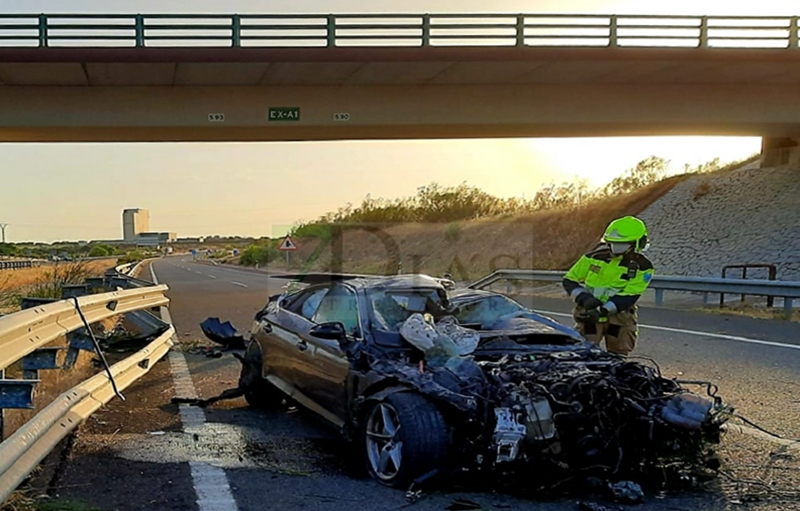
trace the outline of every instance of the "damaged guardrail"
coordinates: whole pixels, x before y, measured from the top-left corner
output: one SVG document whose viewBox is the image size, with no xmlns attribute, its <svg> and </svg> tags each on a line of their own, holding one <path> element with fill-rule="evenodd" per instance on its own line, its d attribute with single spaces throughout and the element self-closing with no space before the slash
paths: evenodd
<svg viewBox="0 0 800 511">
<path fill-rule="evenodd" d="M 655 302 L 657 307 L 663 305 L 665 291 L 697 292 L 702 293 L 741 294 L 770 297 L 778 297 L 783 299 L 784 313 L 787 318 L 791 317 L 793 310 L 793 300 L 800 298 L 800 282 L 792 281 L 775 281 L 744 279 L 731 279 L 677 276 L 663 276 L 655 275 L 649 287 L 655 291 Z M 512 269 L 499 269 L 467 286 L 474 289 L 483 289 L 499 281 L 561 282 L 566 273 L 558 271 Z"/>
<path fill-rule="evenodd" d="M 94 351 L 100 348 L 97 339 L 87 326 L 112 317 L 127 314 L 131 316 L 146 314 L 153 329 L 146 338 L 151 342 L 141 350 L 88 379 L 59 396 L 0 444 L 0 504 L 4 501 L 50 451 L 84 419 L 144 374 L 170 350 L 174 333 L 174 327 L 146 312 L 168 304 L 167 285 L 157 285 L 122 274 L 117 267 L 98 279 L 106 286 L 118 290 L 40 304 L 33 303 L 30 308 L 0 318 L 0 434 L 3 426 L 2 409 L 33 408 L 33 390 L 38 381 L 39 370 L 69 368 L 74 361 L 78 350 Z M 57 364 L 57 354 L 61 347 L 46 346 L 65 334 L 68 340 L 67 354 L 62 367 Z M 23 379 L 4 379 L 5 369 L 21 361 Z M 105 358 L 101 353 L 100 357 L 105 364 Z"/>
</svg>

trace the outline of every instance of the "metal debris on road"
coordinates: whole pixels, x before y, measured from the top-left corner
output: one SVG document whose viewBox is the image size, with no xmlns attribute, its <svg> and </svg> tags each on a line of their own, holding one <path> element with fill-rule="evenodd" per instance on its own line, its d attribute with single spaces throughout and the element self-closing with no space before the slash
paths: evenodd
<svg viewBox="0 0 800 511">
<path fill-rule="evenodd" d="M 209 317 L 200 324 L 201 329 L 206 337 L 214 342 L 223 346 L 227 349 L 245 349 L 245 339 L 233 325 L 230 321 L 221 322 L 218 317 Z"/>
<path fill-rule="evenodd" d="M 609 484 L 609 489 L 614 500 L 626 504 L 637 504 L 643 502 L 644 496 L 641 486 L 634 482 L 630 481 L 622 481 L 617 483 Z"/>
</svg>

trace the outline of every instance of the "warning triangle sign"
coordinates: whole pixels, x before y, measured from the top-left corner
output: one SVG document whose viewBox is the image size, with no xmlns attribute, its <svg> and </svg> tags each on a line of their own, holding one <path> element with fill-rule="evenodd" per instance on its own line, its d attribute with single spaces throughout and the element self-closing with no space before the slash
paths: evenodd
<svg viewBox="0 0 800 511">
<path fill-rule="evenodd" d="M 282 242 L 279 247 L 279 250 L 286 251 L 293 251 L 298 249 L 298 247 L 297 246 L 289 236 L 287 236 Z"/>
</svg>

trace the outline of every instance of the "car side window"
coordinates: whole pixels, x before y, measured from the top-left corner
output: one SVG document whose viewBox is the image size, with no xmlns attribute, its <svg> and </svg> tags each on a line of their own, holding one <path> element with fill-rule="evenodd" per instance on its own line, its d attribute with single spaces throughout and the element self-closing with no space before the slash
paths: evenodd
<svg viewBox="0 0 800 511">
<path fill-rule="evenodd" d="M 344 325 L 347 333 L 356 337 L 362 337 L 359 326 L 358 303 L 356 293 L 344 286 L 333 286 L 321 301 L 312 319 L 312 321 L 318 324 L 329 322 L 340 322 Z"/>
<path fill-rule="evenodd" d="M 317 310 L 323 298 L 329 290 L 328 286 L 302 292 L 283 307 L 286 310 L 302 316 L 307 319 L 311 320 L 314 314 Z"/>
</svg>

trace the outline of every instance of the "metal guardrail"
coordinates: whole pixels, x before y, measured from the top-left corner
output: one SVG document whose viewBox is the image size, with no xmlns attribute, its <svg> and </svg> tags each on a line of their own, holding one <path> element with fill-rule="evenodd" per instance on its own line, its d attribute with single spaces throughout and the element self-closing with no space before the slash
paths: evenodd
<svg viewBox="0 0 800 511">
<path fill-rule="evenodd" d="M 539 46 L 661 47 L 728 48 L 735 47 L 798 48 L 798 16 L 773 17 L 541 14 L 409 14 L 398 14 L 134 14 L 0 14 L 0 46 L 12 47 L 95 46 L 128 47 L 179 46 L 276 47 L 414 46 Z"/>
<path fill-rule="evenodd" d="M 768 280 L 776 280 L 777 276 L 777 267 L 773 264 L 733 264 L 731 265 L 727 265 L 722 268 L 722 273 L 721 277 L 724 279 L 727 278 L 727 272 L 731 269 L 742 269 L 742 279 L 747 279 L 748 269 L 767 269 L 768 273 Z M 774 296 L 769 296 L 767 300 L 767 307 L 770 308 L 774 306 Z M 721 293 L 719 298 L 720 308 L 724 307 L 725 303 L 725 294 Z M 742 294 L 740 299 L 743 304 L 745 301 L 746 295 Z"/>
<path fill-rule="evenodd" d="M 28 268 L 32 268 L 34 265 L 34 261 L 30 260 L 14 260 L 12 261 L 0 261 L 0 270 L 11 270 Z"/>
<path fill-rule="evenodd" d="M 783 298 L 785 316 L 790 318 L 793 310 L 793 300 L 800 298 L 800 282 L 790 281 L 775 281 L 673 276 L 663 276 L 655 275 L 648 288 L 655 290 L 657 307 L 663 305 L 665 291 L 677 291 L 706 293 L 743 294 L 756 296 L 777 297 Z M 498 281 L 509 280 L 544 282 L 560 282 L 566 273 L 559 271 L 504 269 L 500 269 L 467 286 L 474 289 L 482 289 Z"/>
<path fill-rule="evenodd" d="M 87 341 L 80 331 L 84 324 L 82 313 L 88 325 L 121 314 L 145 314 L 144 311 L 168 304 L 169 300 L 164 294 L 168 288 L 164 285 L 157 286 L 122 273 L 131 273 L 139 265 L 123 265 L 107 272 L 104 278 L 93 279 L 107 286 L 132 288 L 97 294 L 91 294 L 77 298 L 80 313 L 71 299 L 39 304 L 33 302 L 31 308 L 0 318 L 0 397 L 7 408 L 21 408 L 30 407 L 39 370 L 58 369 L 56 355 L 59 349 L 45 346 L 60 337 L 68 334 L 69 348 L 64 367 L 71 366 L 69 351 L 80 349 L 94 350 L 93 341 Z M 143 349 L 110 367 L 108 372 L 99 373 L 59 396 L 0 444 L 0 503 L 2 503 L 52 449 L 81 422 L 115 395 L 114 384 L 120 392 L 143 375 L 170 350 L 174 333 L 173 327 L 151 315 L 151 320 L 158 323 L 156 333 L 161 333 Z M 25 377 L 21 380 L 4 380 L 4 369 L 20 360 Z M 2 426 L 2 407 L 0 407 L 0 429 Z"/>
</svg>

